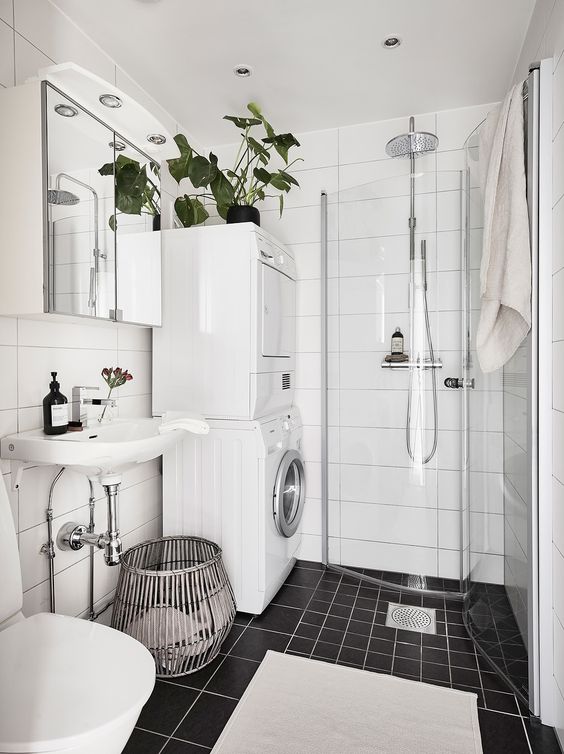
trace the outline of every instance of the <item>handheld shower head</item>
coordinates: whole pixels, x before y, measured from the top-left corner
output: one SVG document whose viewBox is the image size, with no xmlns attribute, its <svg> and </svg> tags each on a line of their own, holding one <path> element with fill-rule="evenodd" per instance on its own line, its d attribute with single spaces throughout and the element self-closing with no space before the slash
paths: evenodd
<svg viewBox="0 0 564 754">
<path fill-rule="evenodd" d="M 393 158 L 417 158 L 437 149 L 439 141 L 437 136 L 428 132 L 416 132 L 413 117 L 411 117 L 409 125 L 409 132 L 392 138 L 386 145 L 386 151 L 387 155 Z"/>
<path fill-rule="evenodd" d="M 76 195 L 68 191 L 57 189 L 49 189 L 47 193 L 47 199 L 49 204 L 60 206 L 70 206 L 78 204 L 81 200 Z"/>
</svg>

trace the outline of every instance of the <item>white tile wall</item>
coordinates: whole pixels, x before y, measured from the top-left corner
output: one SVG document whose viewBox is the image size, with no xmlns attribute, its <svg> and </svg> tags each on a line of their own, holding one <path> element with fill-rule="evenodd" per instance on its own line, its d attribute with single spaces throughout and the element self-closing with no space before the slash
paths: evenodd
<svg viewBox="0 0 564 754">
<path fill-rule="evenodd" d="M 330 457 L 332 470 L 330 519 L 331 555 L 345 564 L 454 577 L 459 576 L 460 560 L 453 537 L 460 504 L 460 395 L 444 388 L 439 378 L 439 452 L 427 469 L 411 471 L 404 440 L 408 374 L 385 371 L 380 367 L 396 325 L 408 332 L 408 168 L 405 162 L 387 159 L 384 147 L 389 138 L 408 129 L 404 118 L 299 136 L 305 161 L 296 167 L 302 190 L 291 193 L 282 221 L 267 205 L 261 213 L 261 224 L 293 248 L 298 268 L 296 399 L 305 424 L 304 447 L 308 469 L 319 465 L 320 381 L 320 294 L 319 197 L 321 190 L 329 191 L 329 386 Z M 468 133 L 483 119 L 490 106 L 416 116 L 416 127 L 439 133 L 439 156 L 430 155 L 417 162 L 422 175 L 417 181 L 417 243 L 427 238 L 429 293 L 434 344 L 444 363 L 444 375 L 459 374 L 461 361 L 460 280 L 460 177 L 458 171 L 464 167 L 463 143 Z M 314 494 L 309 486 L 302 556 L 319 560 L 321 553 L 319 487 Z M 484 515 L 499 511 L 499 497 L 490 464 L 476 474 L 476 489 L 496 489 L 495 503 L 482 508 Z M 477 430 L 499 430 L 500 411 L 483 397 Z M 424 426 L 431 427 L 432 401 L 429 376 L 424 381 Z M 232 160 L 233 145 L 212 148 L 221 160 Z M 450 174 L 441 174 L 436 195 L 438 159 Z M 479 266 L 479 237 L 474 244 L 474 268 Z M 495 441 L 491 447 L 499 460 L 499 449 Z M 426 444 L 432 440 L 427 428 Z"/>
<path fill-rule="evenodd" d="M 48 390 L 51 369 L 58 371 L 62 390 L 70 400 L 72 385 L 83 384 L 105 386 L 100 377 L 102 367 L 119 365 L 132 371 L 135 379 L 119 390 L 119 416 L 149 416 L 151 409 L 151 331 L 126 326 L 70 324 L 0 317 L 0 436 L 42 425 L 41 401 Z M 177 127 L 155 102 L 147 98 L 129 77 L 98 47 L 47 0 L 0 0 L 0 85 L 7 86 L 22 83 L 41 67 L 70 60 L 86 67 L 98 75 L 131 91 L 175 132 Z M 26 615 L 49 608 L 47 558 L 38 551 L 48 535 L 44 521 L 49 487 L 57 469 L 53 467 L 35 467 L 25 470 L 21 490 L 9 494 L 18 536 L 24 585 L 24 611 Z M 160 465 L 159 460 L 143 465 L 124 476 L 121 504 L 121 524 L 125 546 L 161 532 L 161 498 Z M 73 615 L 85 615 L 88 605 L 88 549 L 78 553 L 58 553 L 55 560 L 57 611 Z M 57 486 L 54 497 L 55 533 L 58 525 L 72 517 L 87 523 L 88 484 L 83 476 L 66 471 Z M 110 599 L 118 570 L 106 567 L 101 553 L 96 553 L 96 599 L 101 607 Z M 97 528 L 105 530 L 105 503 L 98 488 L 96 507 Z M 3 482 L 10 487 L 10 470 L 8 462 L 0 462 Z"/>
</svg>

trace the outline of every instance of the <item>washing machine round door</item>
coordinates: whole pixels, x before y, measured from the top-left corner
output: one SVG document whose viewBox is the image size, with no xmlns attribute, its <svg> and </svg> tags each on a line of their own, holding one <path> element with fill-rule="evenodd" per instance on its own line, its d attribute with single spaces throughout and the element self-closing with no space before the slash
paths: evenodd
<svg viewBox="0 0 564 754">
<path fill-rule="evenodd" d="M 274 521 L 280 534 L 285 537 L 291 537 L 296 533 L 302 516 L 305 500 L 305 470 L 301 454 L 295 450 L 288 450 L 283 457 L 277 473 L 274 489 L 273 505 Z"/>
</svg>

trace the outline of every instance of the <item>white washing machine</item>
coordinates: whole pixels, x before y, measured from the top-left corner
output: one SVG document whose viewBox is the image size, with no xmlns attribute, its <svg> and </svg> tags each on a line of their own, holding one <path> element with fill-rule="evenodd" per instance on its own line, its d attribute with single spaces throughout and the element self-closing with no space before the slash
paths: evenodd
<svg viewBox="0 0 564 754">
<path fill-rule="evenodd" d="M 239 610 L 259 615 L 270 602 L 293 567 L 301 539 L 300 524 L 305 502 L 305 469 L 301 451 L 302 437 L 301 419 L 295 407 L 282 413 L 255 421 L 210 420 L 210 433 L 205 436 L 191 436 L 163 456 L 163 534 L 183 534 L 201 536 L 220 544 Z"/>
</svg>

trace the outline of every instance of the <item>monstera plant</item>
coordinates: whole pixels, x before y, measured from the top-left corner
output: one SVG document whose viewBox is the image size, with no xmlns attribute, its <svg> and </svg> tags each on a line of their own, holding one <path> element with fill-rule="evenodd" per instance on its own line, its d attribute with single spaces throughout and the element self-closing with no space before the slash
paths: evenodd
<svg viewBox="0 0 564 754">
<path fill-rule="evenodd" d="M 299 186 L 298 182 L 288 171 L 300 158 L 289 161 L 289 151 L 300 144 L 291 133 L 277 134 L 263 115 L 258 105 L 251 102 L 246 106 L 251 116 L 223 116 L 240 130 L 241 142 L 232 168 L 223 170 L 218 165 L 218 157 L 210 152 L 208 158 L 196 151 L 182 133 L 174 137 L 181 156 L 167 161 L 170 173 L 178 183 L 187 178 L 195 189 L 204 189 L 204 191 L 185 194 L 175 200 L 175 211 L 184 228 L 204 222 L 210 216 L 203 200 L 210 199 L 215 203 L 219 215 L 228 222 L 252 221 L 260 225 L 260 217 L 255 203 L 270 197 L 278 197 L 280 212 L 282 216 L 285 196 L 293 186 Z M 268 170 L 270 162 L 275 153 L 282 158 L 285 167 Z"/>
<path fill-rule="evenodd" d="M 136 160 L 120 154 L 115 161 L 104 164 L 98 171 L 101 176 L 115 175 L 114 183 L 115 201 L 116 210 L 122 213 L 139 215 L 148 214 L 155 217 L 160 215 L 160 192 L 158 186 L 151 178 L 147 170 L 147 165 L 142 165 Z M 158 164 L 149 162 L 149 171 L 158 179 L 160 172 Z M 109 227 L 115 232 L 117 224 L 117 216 L 113 213 L 109 219 Z"/>
</svg>

